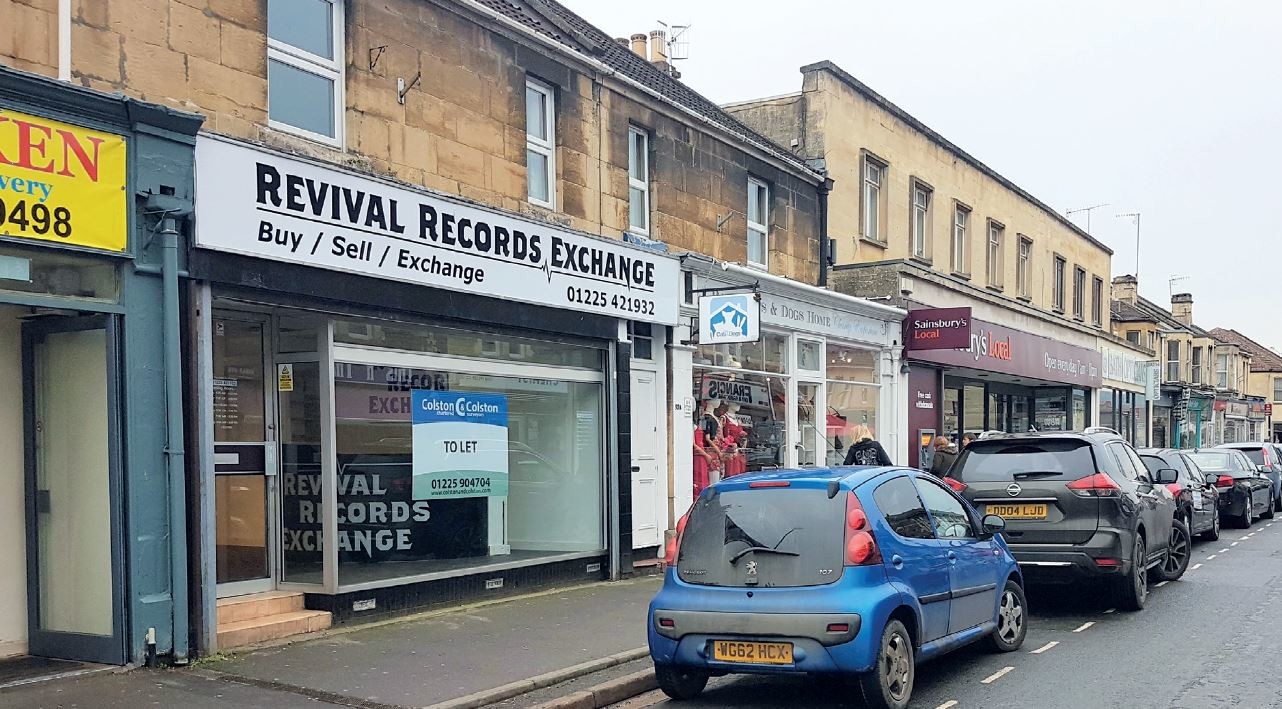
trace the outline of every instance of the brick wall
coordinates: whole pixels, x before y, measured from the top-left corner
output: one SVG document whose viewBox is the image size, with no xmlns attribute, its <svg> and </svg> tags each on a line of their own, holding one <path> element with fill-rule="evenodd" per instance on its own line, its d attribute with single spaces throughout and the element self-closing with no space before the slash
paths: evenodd
<svg viewBox="0 0 1282 709">
<path fill-rule="evenodd" d="M 818 200 L 815 186 L 796 174 L 772 167 L 718 134 L 631 88 L 595 82 L 590 72 L 517 35 L 429 0 L 347 0 L 345 21 L 346 71 L 345 151 L 321 145 L 267 127 L 266 0 L 73 0 L 72 81 L 92 88 L 125 94 L 206 114 L 205 130 L 267 144 L 616 238 L 628 227 L 627 128 L 630 122 L 651 132 L 651 236 L 680 251 L 693 250 L 731 261 L 746 261 L 747 180 L 750 173 L 771 185 L 771 272 L 814 283 L 818 270 Z M 557 210 L 545 210 L 526 201 L 524 84 L 528 73 L 556 89 Z M 57 75 L 56 0 L 3 0 L 0 9 L 0 62 L 47 75 Z M 397 100 L 397 78 L 411 79 L 422 74 L 402 105 Z M 376 65 L 370 59 L 382 47 Z"/>
</svg>

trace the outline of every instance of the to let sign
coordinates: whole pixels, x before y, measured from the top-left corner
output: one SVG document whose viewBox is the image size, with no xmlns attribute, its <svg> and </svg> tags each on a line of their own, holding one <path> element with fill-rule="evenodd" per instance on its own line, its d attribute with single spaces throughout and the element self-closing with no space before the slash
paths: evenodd
<svg viewBox="0 0 1282 709">
<path fill-rule="evenodd" d="M 127 242 L 126 145 L 123 137 L 0 108 L 0 236 L 19 238 L 119 252 L 125 250 Z"/>
<path fill-rule="evenodd" d="M 969 347 L 971 339 L 971 307 L 966 307 L 911 310 L 905 321 L 907 349 L 912 350 L 956 349 Z"/>
</svg>

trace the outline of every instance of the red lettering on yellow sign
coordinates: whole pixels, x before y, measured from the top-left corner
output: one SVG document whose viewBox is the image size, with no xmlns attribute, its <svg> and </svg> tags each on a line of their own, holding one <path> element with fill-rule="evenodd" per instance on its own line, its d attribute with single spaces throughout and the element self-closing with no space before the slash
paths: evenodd
<svg viewBox="0 0 1282 709">
<path fill-rule="evenodd" d="M 83 136 L 90 146 L 85 145 L 79 137 L 69 131 L 52 128 L 46 125 L 0 115 L 0 147 L 11 144 L 16 146 L 13 155 L 7 155 L 0 149 L 0 164 L 19 167 L 43 173 L 55 174 L 67 177 L 86 177 L 93 182 L 97 182 L 99 177 L 99 148 L 104 141 L 94 136 Z M 12 137 L 8 140 L 4 134 L 10 132 Z"/>
</svg>

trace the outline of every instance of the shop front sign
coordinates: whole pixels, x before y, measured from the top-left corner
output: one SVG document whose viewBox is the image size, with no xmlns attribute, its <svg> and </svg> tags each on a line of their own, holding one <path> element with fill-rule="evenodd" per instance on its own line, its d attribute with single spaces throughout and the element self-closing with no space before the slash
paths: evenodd
<svg viewBox="0 0 1282 709">
<path fill-rule="evenodd" d="M 1147 386 L 1148 380 L 1148 368 L 1149 360 L 1143 360 L 1128 354 L 1124 351 L 1101 345 L 1100 350 L 1102 361 L 1102 377 L 1107 380 L 1142 386 Z"/>
<path fill-rule="evenodd" d="M 1083 387 L 1098 388 L 1103 384 L 1101 355 L 1098 351 L 1072 345 L 1056 340 L 973 319 L 969 345 L 963 348 L 912 352 L 912 360 L 976 369 Z"/>
<path fill-rule="evenodd" d="M 679 261 L 658 253 L 524 219 L 394 184 L 204 135 L 196 146 L 196 246 L 206 248 L 504 299 L 674 326 L 678 320 Z"/>
<path fill-rule="evenodd" d="M 761 305 L 755 293 L 739 293 L 723 295 L 704 295 L 699 298 L 700 322 L 699 343 L 704 345 L 755 342 L 760 339 Z"/>
<path fill-rule="evenodd" d="M 764 293 L 762 304 L 762 321 L 769 326 L 783 329 L 805 331 L 836 339 L 881 343 L 887 339 L 888 326 L 886 322 L 831 308 L 816 305 L 803 301 L 775 294 Z"/>
<path fill-rule="evenodd" d="M 123 137 L 0 108 L 0 236 L 117 252 L 127 248 L 127 218 L 128 196 L 126 188 L 126 142 Z"/>
<path fill-rule="evenodd" d="M 412 497 L 416 500 L 479 497 L 505 497 L 508 493 L 508 471 L 509 449 L 507 396 L 500 394 L 416 389 L 411 392 L 413 457 Z"/>
<path fill-rule="evenodd" d="M 959 307 L 957 308 L 937 308 L 913 310 L 909 312 L 905 324 L 905 342 L 909 351 L 964 348 L 969 347 L 971 339 L 971 307 Z"/>
</svg>

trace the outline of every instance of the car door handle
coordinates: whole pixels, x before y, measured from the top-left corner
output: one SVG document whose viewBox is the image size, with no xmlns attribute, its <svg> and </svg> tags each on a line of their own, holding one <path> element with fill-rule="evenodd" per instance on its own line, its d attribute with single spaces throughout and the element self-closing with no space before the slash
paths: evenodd
<svg viewBox="0 0 1282 709">
<path fill-rule="evenodd" d="M 951 561 L 956 561 L 957 557 L 957 553 L 951 550 L 947 552 L 947 558 Z"/>
<path fill-rule="evenodd" d="M 891 558 L 891 564 L 897 569 L 902 568 L 904 564 L 904 560 L 901 556 L 897 554 L 893 554 Z"/>
</svg>

